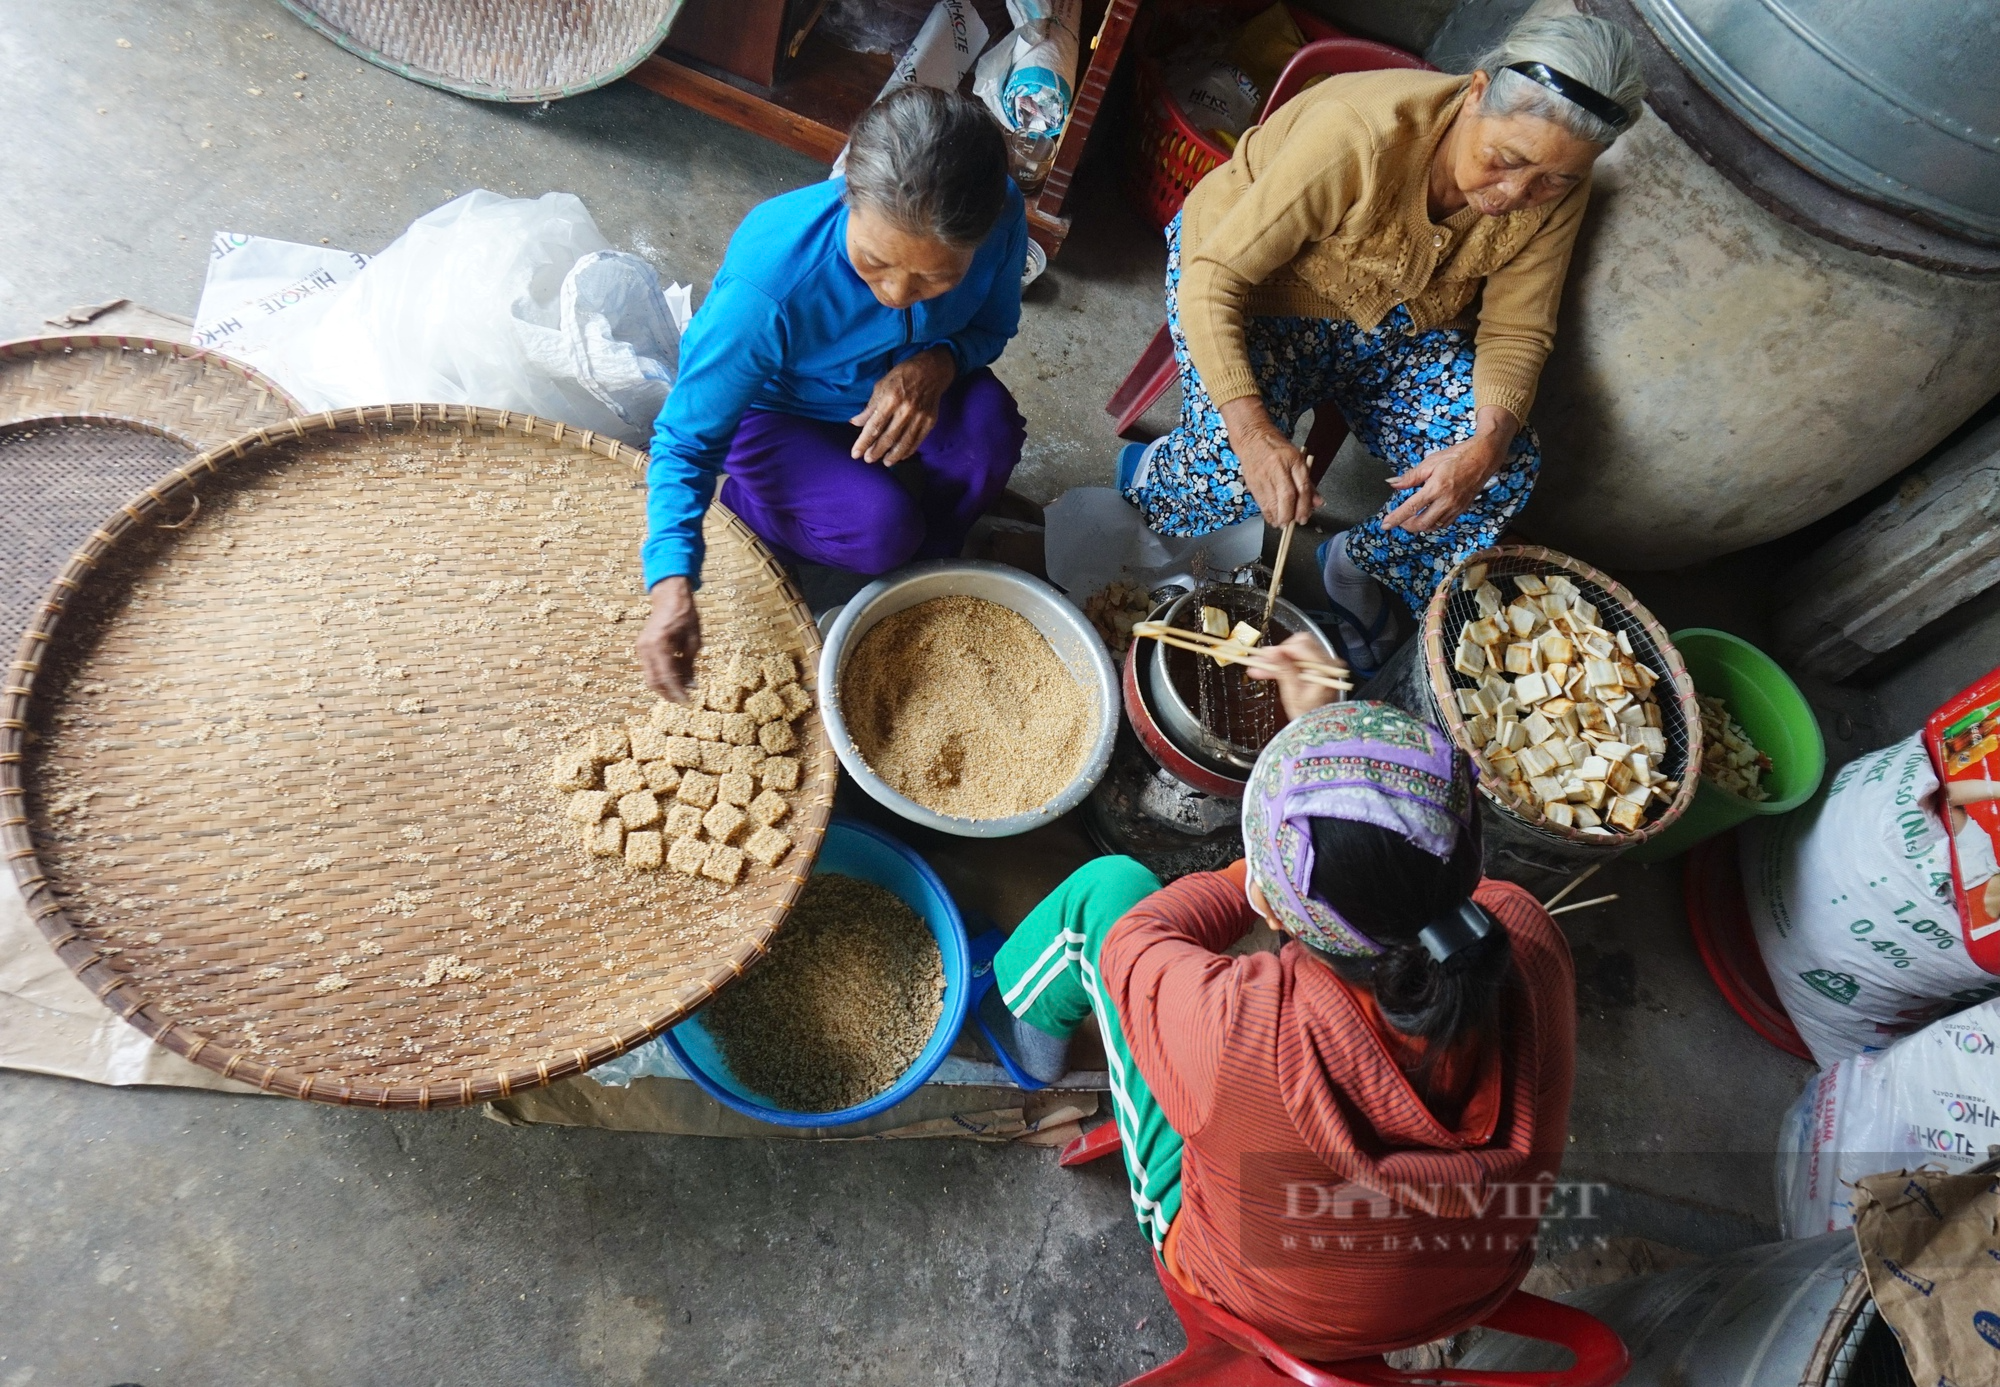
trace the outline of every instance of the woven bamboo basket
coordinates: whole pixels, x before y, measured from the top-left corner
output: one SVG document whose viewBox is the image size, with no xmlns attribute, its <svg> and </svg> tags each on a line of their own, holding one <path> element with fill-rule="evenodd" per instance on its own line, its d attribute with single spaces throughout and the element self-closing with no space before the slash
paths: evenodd
<svg viewBox="0 0 2000 1387">
<path fill-rule="evenodd" d="M 50 580 L 95 527 L 125 499 L 159 482 L 203 449 L 223 443 L 253 428 L 273 426 L 300 411 L 275 383 L 229 358 L 181 344 L 141 338 L 73 334 L 0 343 L 0 651 L 11 651 Z"/>
<path fill-rule="evenodd" d="M 527 103 L 562 98 L 607 84 L 628 72 L 663 42 L 683 0 L 567 0 L 561 4 L 523 4 L 516 0 L 280 0 L 287 10 L 347 51 L 410 80 L 478 99 Z"/>
<path fill-rule="evenodd" d="M 24 636 L 0 705 L 0 841 L 35 918 L 58 954 L 113 1011 L 168 1048 L 221 1073 L 290 1096 L 395 1109 L 478 1103 L 585 1070 L 675 1025 L 762 955 L 804 883 L 831 808 L 837 762 L 815 711 L 797 721 L 801 778 L 789 821 L 793 853 L 734 887 L 585 856 L 546 779 L 546 764 L 591 727 L 638 718 L 656 699 L 640 685 L 630 648 L 645 610 L 633 566 L 644 523 L 642 456 L 621 444 L 541 419 L 467 407 L 398 405 L 299 418 L 204 453 L 120 509 L 71 559 Z M 715 506 L 707 521 L 704 670 L 732 652 L 790 652 L 810 684 L 819 635 L 789 580 L 742 523 Z"/>
</svg>

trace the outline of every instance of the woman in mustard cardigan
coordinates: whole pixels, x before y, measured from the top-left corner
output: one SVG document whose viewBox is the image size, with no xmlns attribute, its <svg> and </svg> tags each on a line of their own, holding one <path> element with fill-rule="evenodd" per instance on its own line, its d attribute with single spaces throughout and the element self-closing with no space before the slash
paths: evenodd
<svg viewBox="0 0 2000 1387">
<path fill-rule="evenodd" d="M 1259 511 L 1273 526 L 1310 519 L 1316 499 L 1306 460 L 1290 439 L 1301 415 L 1331 400 L 1367 451 L 1390 464 L 1396 495 L 1382 513 L 1321 545 L 1320 558 L 1353 663 L 1365 670 L 1385 652 L 1389 610 L 1378 581 L 1420 613 L 1440 578 L 1461 556 L 1492 545 L 1529 495 L 1540 464 L 1539 444 L 1525 422 L 1554 334 L 1558 304 L 1594 161 L 1640 114 L 1644 85 L 1631 36 L 1610 22 L 1573 14 L 1522 22 L 1469 77 L 1402 69 L 1334 76 L 1296 97 L 1244 137 L 1231 159 L 1201 180 L 1170 228 L 1165 302 L 1184 395 L 1180 427 L 1123 462 L 1120 488 L 1159 533 L 1200 536 Z"/>
</svg>

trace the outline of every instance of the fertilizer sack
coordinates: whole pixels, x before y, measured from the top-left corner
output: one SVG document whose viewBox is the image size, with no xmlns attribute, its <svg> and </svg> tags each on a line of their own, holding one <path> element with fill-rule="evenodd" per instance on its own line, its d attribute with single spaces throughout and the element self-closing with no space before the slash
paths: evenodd
<svg viewBox="0 0 2000 1387">
<path fill-rule="evenodd" d="M 974 70 L 974 91 L 1006 129 L 1033 136 L 1055 136 L 1062 132 L 1072 102 L 1078 50 L 1079 0 L 1008 0 L 1007 11 L 1017 25 L 980 58 Z"/>
<path fill-rule="evenodd" d="M 1885 1172 L 1928 1166 L 1959 1174 L 1986 1160 L 2000 1140 L 2000 1001 L 1987 1001 L 1875 1052 L 1852 1056 L 1828 1067 L 1807 1085 L 1780 1125 L 1775 1175 L 1782 1231 L 1789 1238 L 1810 1237 L 1851 1227 L 1856 1219 L 1856 1180 Z"/>
<path fill-rule="evenodd" d="M 1931 754 L 1920 733 L 1847 764 L 1813 802 L 1790 815 L 1745 824 L 1742 841 L 1743 886 L 1761 954 L 1787 1012 L 1821 1068 L 1872 1049 L 2000 991 L 1995 978 L 1973 959 L 1956 905 L 1949 836 Z"/>
</svg>

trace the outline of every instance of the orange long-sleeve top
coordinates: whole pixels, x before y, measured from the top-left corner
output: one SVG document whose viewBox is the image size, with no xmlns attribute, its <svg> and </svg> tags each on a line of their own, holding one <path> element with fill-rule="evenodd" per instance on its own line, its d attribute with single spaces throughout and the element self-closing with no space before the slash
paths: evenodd
<svg viewBox="0 0 2000 1387">
<path fill-rule="evenodd" d="M 1550 1206 L 1565 1144 L 1574 1065 L 1574 975 L 1567 944 L 1537 900 L 1512 883 L 1484 880 L 1474 896 L 1508 930 L 1513 962 L 1497 1040 L 1462 1040 L 1425 1065 L 1426 1043 L 1399 1034 L 1382 1018 L 1368 989 L 1351 987 L 1295 940 L 1275 954 L 1225 955 L 1254 922 L 1239 863 L 1227 872 L 1186 876 L 1142 902 L 1113 927 L 1098 965 L 1135 1059 L 1169 1122 L 1183 1138 L 1182 1203 L 1166 1244 L 1168 1267 L 1189 1290 L 1258 1327 L 1301 1357 L 1352 1358 L 1428 1342 L 1478 1321 L 1518 1286 L 1532 1262 L 1538 1215 Z"/>
</svg>

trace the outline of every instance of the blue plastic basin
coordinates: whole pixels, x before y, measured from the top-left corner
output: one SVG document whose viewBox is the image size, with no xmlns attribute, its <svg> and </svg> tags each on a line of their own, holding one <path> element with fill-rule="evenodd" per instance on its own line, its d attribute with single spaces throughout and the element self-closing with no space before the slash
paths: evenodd
<svg viewBox="0 0 2000 1387">
<path fill-rule="evenodd" d="M 662 1040 L 691 1079 L 719 1102 L 758 1121 L 788 1127 L 831 1127 L 859 1121 L 884 1111 L 911 1095 L 943 1063 L 966 1017 L 970 984 L 967 933 L 958 908 L 939 878 L 910 847 L 874 827 L 841 816 L 830 820 L 812 874 L 836 873 L 869 881 L 894 893 L 922 918 L 938 943 L 945 979 L 943 1005 L 936 1029 L 910 1068 L 889 1088 L 865 1102 L 841 1110 L 809 1113 L 786 1110 L 738 1080 L 730 1071 L 723 1054 L 698 1015 L 665 1033 Z"/>
</svg>

